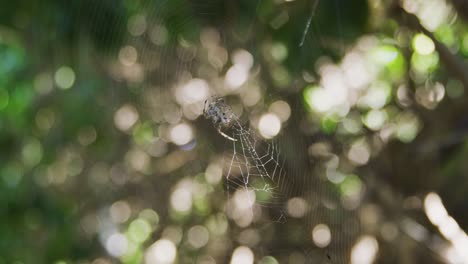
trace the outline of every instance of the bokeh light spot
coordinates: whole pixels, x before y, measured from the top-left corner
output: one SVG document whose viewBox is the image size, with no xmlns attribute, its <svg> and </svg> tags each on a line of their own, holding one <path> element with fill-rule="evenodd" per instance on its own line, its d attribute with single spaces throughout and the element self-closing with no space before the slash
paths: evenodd
<svg viewBox="0 0 468 264">
<path fill-rule="evenodd" d="M 90 126 L 86 126 L 86 127 L 81 128 L 78 133 L 78 140 L 81 145 L 86 146 L 90 145 L 91 144 L 96 140 L 97 136 L 97 132 L 94 127 Z"/>
<path fill-rule="evenodd" d="M 75 81 L 75 73 L 72 68 L 71 68 L 67 66 L 62 66 L 56 71 L 54 76 L 55 82 L 58 87 L 62 89 L 68 89 L 72 87 Z"/>
<path fill-rule="evenodd" d="M 357 243 L 353 246 L 351 254 L 351 263 L 354 264 L 368 264 L 373 263 L 379 248 L 377 240 L 374 237 L 370 236 L 362 236 Z"/>
<path fill-rule="evenodd" d="M 304 91 L 304 99 L 308 106 L 313 110 L 317 112 L 322 113 L 329 111 L 333 106 L 333 101 L 329 93 L 325 90 L 319 87 L 313 86 L 308 86 Z"/>
<path fill-rule="evenodd" d="M 225 79 L 226 83 L 230 88 L 235 89 L 239 88 L 242 85 L 247 81 L 248 77 L 248 71 L 246 68 L 239 65 L 235 64 L 227 71 Z"/>
<path fill-rule="evenodd" d="M 22 157 L 23 161 L 27 166 L 32 167 L 36 165 L 41 161 L 43 153 L 43 149 L 40 141 L 34 138 L 30 140 L 23 146 L 22 153 Z"/>
<path fill-rule="evenodd" d="M 184 145 L 190 142 L 193 138 L 193 130 L 188 124 L 182 123 L 173 127 L 170 131 L 170 138 L 172 142 L 179 146 Z"/>
<path fill-rule="evenodd" d="M 445 208 L 442 203 L 442 201 L 439 196 L 435 193 L 430 193 L 425 197 L 424 202 L 424 209 L 426 213 L 426 214 L 431 222 L 436 225 L 439 225 L 443 223 L 444 219 L 448 217 L 448 214 Z"/>
<path fill-rule="evenodd" d="M 230 263 L 231 264 L 253 264 L 254 262 L 254 255 L 250 248 L 244 246 L 240 246 L 234 250 Z"/>
<path fill-rule="evenodd" d="M 152 43 L 159 46 L 163 45 L 167 42 L 169 33 L 165 26 L 159 25 L 155 25 L 149 32 L 149 37 Z"/>
<path fill-rule="evenodd" d="M 254 205 L 256 197 L 255 192 L 256 191 L 250 190 L 240 189 L 235 192 L 234 196 L 234 200 L 236 207 L 242 210 L 250 209 Z"/>
<path fill-rule="evenodd" d="M 141 36 L 146 30 L 147 25 L 145 16 L 141 14 L 137 14 L 129 18 L 127 26 L 127 28 L 130 34 L 134 36 Z"/>
<path fill-rule="evenodd" d="M 287 58 L 288 54 L 288 51 L 286 47 L 283 43 L 274 43 L 272 46 L 271 50 L 271 54 L 274 59 L 280 62 Z"/>
<path fill-rule="evenodd" d="M 223 175 L 222 167 L 219 165 L 215 163 L 211 163 L 206 169 L 205 174 L 205 178 L 207 181 L 209 183 L 214 185 L 219 183 L 222 179 Z"/>
<path fill-rule="evenodd" d="M 271 112 L 278 116 L 282 122 L 284 122 L 288 120 L 291 114 L 291 109 L 290 105 L 286 102 L 281 100 L 278 100 L 271 104 L 269 108 L 270 112 Z"/>
<path fill-rule="evenodd" d="M 331 240 L 331 232 L 328 226 L 324 224 L 319 224 L 314 227 L 314 228 L 312 232 L 312 237 L 315 244 L 319 247 L 323 248 L 329 245 L 329 244 Z"/>
<path fill-rule="evenodd" d="M 149 237 L 152 231 L 151 226 L 145 219 L 138 218 L 130 223 L 128 230 L 128 232 L 129 238 L 136 242 L 141 243 L 147 240 Z"/>
<path fill-rule="evenodd" d="M 192 247 L 196 248 L 200 248 L 205 246 L 208 243 L 209 239 L 209 232 L 204 226 L 198 225 L 189 229 L 187 236 L 188 241 Z"/>
<path fill-rule="evenodd" d="M 292 216 L 292 217 L 299 218 L 304 216 L 307 210 L 307 203 L 304 199 L 299 197 L 294 197 L 296 198 L 289 199 L 287 203 L 287 210 L 288 214 Z"/>
<path fill-rule="evenodd" d="M 119 257 L 125 254 L 128 248 L 128 241 L 126 237 L 122 234 L 118 233 L 114 233 L 116 234 L 113 234 L 107 239 L 106 244 L 106 248 L 110 255 L 114 256 L 115 257 Z"/>
<path fill-rule="evenodd" d="M 279 263 L 274 257 L 270 256 L 266 256 L 264 257 L 260 260 L 259 264 L 279 264 Z"/>
<path fill-rule="evenodd" d="M 190 191 L 185 188 L 178 188 L 172 193 L 170 201 L 171 201 L 171 205 L 176 211 L 183 212 L 181 213 L 186 212 L 190 210 L 192 206 L 192 195 Z"/>
<path fill-rule="evenodd" d="M 177 89 L 176 94 L 176 99 L 181 105 L 190 104 L 201 102 L 207 98 L 209 94 L 209 87 L 208 83 L 204 80 L 200 79 L 192 79 L 184 85 Z"/>
<path fill-rule="evenodd" d="M 173 242 L 166 239 L 162 239 L 157 241 L 148 248 L 145 257 L 145 264 L 167 264 L 174 263 L 177 254 L 177 250 Z"/>
<path fill-rule="evenodd" d="M 126 104 L 119 108 L 115 113 L 114 118 L 114 122 L 116 126 L 119 130 L 126 131 L 130 129 L 138 120 L 139 116 L 137 111 L 135 107 L 131 105 Z"/>
<path fill-rule="evenodd" d="M 163 230 L 162 235 L 162 237 L 171 241 L 175 244 L 179 244 L 181 241 L 183 236 L 183 232 L 181 228 L 179 226 L 175 226 L 171 225 L 172 226 L 168 226 Z"/>
<path fill-rule="evenodd" d="M 403 118 L 397 125 L 396 137 L 401 141 L 405 143 L 409 143 L 410 142 L 416 137 L 419 130 L 419 125 L 418 121 L 414 118 L 410 118 L 410 119 Z"/>
<path fill-rule="evenodd" d="M 383 45 L 375 49 L 372 53 L 373 58 L 378 62 L 384 65 L 388 64 L 392 62 L 396 59 L 398 55 L 398 51 L 395 47 L 387 45 Z"/>
<path fill-rule="evenodd" d="M 258 128 L 260 133 L 264 138 L 269 139 L 275 137 L 279 132 L 281 128 L 281 122 L 279 118 L 276 114 L 271 113 L 267 113 L 260 117 Z"/>
<path fill-rule="evenodd" d="M 232 56 L 232 60 L 234 64 L 239 65 L 248 71 L 253 66 L 254 60 L 252 54 L 247 51 L 243 49 L 240 49 L 233 52 Z"/>
<path fill-rule="evenodd" d="M 433 41 L 427 36 L 421 33 L 420 34 L 416 34 L 413 39 L 413 49 L 417 52 L 422 55 L 426 55 L 430 54 L 435 51 L 435 46 Z"/>
<path fill-rule="evenodd" d="M 379 109 L 383 107 L 389 101 L 391 94 L 391 87 L 388 83 L 384 82 L 376 82 L 372 87 L 368 89 L 366 95 L 360 98 L 359 103 L 361 106 L 368 107 L 374 109 Z"/>
<path fill-rule="evenodd" d="M 344 180 L 340 185 L 340 190 L 344 195 L 354 197 L 360 194 L 362 190 L 363 186 L 361 179 L 356 175 L 351 174 L 351 175 L 346 176 Z"/>
<path fill-rule="evenodd" d="M 387 115 L 385 111 L 379 110 L 374 110 L 376 109 L 369 111 L 363 118 L 363 123 L 370 129 L 375 131 L 380 129 L 385 123 L 387 119 Z"/>
<path fill-rule="evenodd" d="M 110 208 L 110 215 L 112 219 L 115 223 L 123 223 L 127 221 L 130 217 L 131 213 L 131 209 L 129 204 L 125 201 L 118 201 L 114 203 L 113 203 Z"/>
<path fill-rule="evenodd" d="M 370 157 L 370 149 L 367 143 L 363 140 L 355 140 L 357 141 L 353 142 L 348 152 L 348 159 L 354 163 L 358 165 L 363 165 L 367 163 Z"/>
<path fill-rule="evenodd" d="M 52 91 L 54 82 L 54 80 L 51 75 L 52 74 L 46 73 L 41 73 L 37 75 L 34 80 L 34 87 L 37 92 L 41 94 L 46 94 Z"/>
<path fill-rule="evenodd" d="M 126 66 L 131 66 L 135 64 L 138 58 L 138 53 L 136 49 L 132 46 L 126 46 L 122 48 L 121 49 L 118 56 L 121 63 Z"/>
</svg>

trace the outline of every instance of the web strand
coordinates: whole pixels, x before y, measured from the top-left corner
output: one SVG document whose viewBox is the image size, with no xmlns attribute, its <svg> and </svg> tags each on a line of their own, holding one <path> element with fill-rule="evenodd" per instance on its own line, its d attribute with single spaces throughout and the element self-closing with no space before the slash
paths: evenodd
<svg viewBox="0 0 468 264">
<path fill-rule="evenodd" d="M 316 11 L 318 6 L 319 0 L 315 0 L 312 7 L 311 12 L 311 13 L 308 18 L 305 28 L 302 35 L 301 40 L 299 44 L 299 47 L 302 47 L 303 45 L 309 30 L 311 23 Z"/>
</svg>

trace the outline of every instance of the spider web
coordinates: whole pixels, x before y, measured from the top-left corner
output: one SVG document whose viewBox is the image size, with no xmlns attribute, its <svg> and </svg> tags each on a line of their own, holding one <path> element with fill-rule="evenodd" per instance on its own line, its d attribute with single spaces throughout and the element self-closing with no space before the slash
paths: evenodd
<svg viewBox="0 0 468 264">
<path fill-rule="evenodd" d="M 352 50 L 346 52 L 345 41 L 353 38 L 353 32 L 365 32 L 358 25 L 357 17 L 367 18 L 367 0 L 352 1 L 340 0 L 278 1 L 166 0 L 124 1 L 129 7 L 129 18 L 121 17 L 110 19 L 104 12 L 108 6 L 96 7 L 90 27 L 110 33 L 105 42 L 118 42 L 117 33 L 122 26 L 129 34 L 120 48 L 118 59 L 104 66 L 115 81 L 115 86 L 109 86 L 112 105 L 134 119 L 136 128 L 132 131 L 139 144 L 134 148 L 153 149 L 150 132 L 161 133 L 158 143 L 166 148 L 154 154 L 158 164 L 155 175 L 169 175 L 163 183 L 158 176 L 153 178 L 156 186 L 188 177 L 190 182 L 204 172 L 206 167 L 224 157 L 222 175 L 227 196 L 221 192 L 207 198 L 203 206 L 211 207 L 202 214 L 196 215 L 189 224 L 201 223 L 209 213 L 225 215 L 225 203 L 231 229 L 223 237 L 231 247 L 248 245 L 257 257 L 267 255 L 268 249 L 274 249 L 273 256 L 282 256 L 280 263 L 297 263 L 287 258 L 298 251 L 290 245 L 300 245 L 309 250 L 299 250 L 305 259 L 319 263 L 322 258 L 337 263 L 348 263 L 352 244 L 360 234 L 361 195 L 364 191 L 358 176 L 350 174 L 357 167 L 346 161 L 347 142 L 342 142 L 338 133 L 336 141 L 320 132 L 319 126 L 327 126 L 329 119 L 312 117 L 305 109 L 301 92 L 320 82 L 320 65 L 331 64 L 341 60 L 345 54 L 356 55 Z M 251 109 L 249 120 L 262 105 L 262 99 L 273 94 L 293 107 L 291 117 L 281 131 L 281 139 L 266 140 L 257 134 L 255 125 L 242 125 L 237 116 L 226 132 L 234 141 L 224 136 L 225 147 L 216 144 L 220 141 L 205 136 L 210 133 L 199 120 L 203 110 L 203 102 L 211 93 L 241 98 L 240 110 Z M 246 70 L 247 82 L 236 87 L 227 87 L 225 81 L 230 69 L 239 70 L 233 57 L 238 49 L 251 56 L 250 67 Z M 236 241 L 235 237 L 247 229 L 260 229 L 264 226 L 273 227 L 270 238 L 261 236 L 256 245 Z M 193 131 L 191 141 L 180 144 L 166 136 L 178 124 L 182 132 Z M 311 235 L 316 226 L 322 227 L 320 235 L 328 229 L 329 242 L 320 244 Z M 309 206 L 302 216 L 294 216 L 289 210 L 298 200 Z M 233 252 L 230 248 L 224 252 L 207 249 L 207 254 L 212 254 L 222 262 Z M 205 92 L 192 90 L 190 96 L 182 87 L 194 79 Z M 245 94 L 258 87 L 259 100 L 247 102 Z M 108 31 L 102 22 L 120 26 Z M 264 219 L 285 224 L 263 225 Z M 198 154 L 212 153 L 211 157 L 193 158 Z M 158 193 L 171 192 L 171 188 L 159 188 Z M 345 193 L 344 188 L 354 192 L 352 196 Z M 336 66 L 324 70 L 336 72 Z M 181 249 L 188 243 L 183 243 L 177 246 Z M 242 223 L 242 216 L 249 220 Z M 337 86 L 335 81 L 328 87 Z M 163 205 L 160 211 L 167 212 Z M 337 77 L 326 80 L 336 81 Z"/>
<path fill-rule="evenodd" d="M 230 52 L 235 49 L 225 43 L 232 33 L 227 25 L 211 25 L 221 36 L 217 44 L 215 40 L 205 48 L 201 47 L 194 33 L 204 26 L 203 19 L 210 20 L 220 19 L 212 11 L 218 10 L 216 1 L 195 1 L 191 2 L 179 1 L 163 1 L 159 2 L 147 1 L 148 13 L 138 14 L 131 18 L 137 20 L 143 17 L 146 33 L 129 37 L 125 44 L 138 52 L 138 61 L 130 66 L 119 66 L 118 70 L 131 87 L 139 87 L 133 93 L 142 94 L 135 103 L 141 108 L 146 108 L 143 112 L 154 121 L 180 122 L 182 112 L 197 112 L 201 115 L 205 98 L 182 105 L 174 99 L 173 91 L 183 83 L 194 78 L 204 79 L 212 85 L 210 93 L 239 96 L 219 84 L 215 73 L 224 74 L 222 66 L 217 68 L 206 62 L 204 51 L 218 55 L 218 51 L 224 49 Z M 227 196 L 227 215 L 250 218 L 248 222 L 241 223 L 241 228 L 248 228 L 252 222 L 271 222 L 278 223 L 275 238 L 260 241 L 257 250 L 267 253 L 268 247 L 284 250 L 286 255 L 296 252 L 287 240 L 291 222 L 286 217 L 287 200 L 296 197 L 303 197 L 309 204 L 321 204 L 324 200 L 331 204 L 338 204 L 325 183 L 317 178 L 311 165 L 305 162 L 303 157 L 307 157 L 307 147 L 313 142 L 301 142 L 303 136 L 293 136 L 293 131 L 300 126 L 300 120 L 290 120 L 291 131 L 282 131 L 286 138 L 294 137 L 298 143 L 289 146 L 277 139 L 265 139 L 258 135 L 255 126 L 242 125 L 238 117 L 234 117 L 234 122 L 227 132 L 235 141 L 225 139 L 223 174 Z M 339 252 L 346 252 L 350 245 L 349 240 L 342 234 L 343 212 L 339 210 L 331 211 L 320 205 L 309 211 L 300 222 L 308 248 L 314 247 L 310 238 L 311 228 L 320 223 L 330 223 L 331 230 L 337 230 L 331 242 L 340 241 L 329 250 L 338 249 L 332 253 L 333 260 L 340 261 Z M 322 43 L 318 40 L 322 34 L 319 30 L 323 28 L 316 21 L 316 17 L 324 11 L 319 7 L 327 2 L 315 0 L 310 2 L 304 22 L 299 19 L 291 19 L 288 32 L 295 31 L 295 46 L 299 46 L 301 50 L 323 50 Z M 260 34 L 257 24 L 256 11 L 250 19 L 247 33 Z M 324 259 L 325 255 L 322 250 L 319 257 L 309 250 L 304 250 L 298 250 L 309 259 Z M 310 58 L 301 55 L 294 59 L 305 68 L 314 61 Z M 255 43 L 251 42 L 237 47 L 249 50 L 255 50 Z M 258 0 L 253 4 L 255 11 L 265 1 Z M 298 107 L 292 110 L 298 114 L 303 110 L 301 104 L 294 104 Z M 179 24 L 168 23 L 172 17 L 184 17 L 173 20 Z M 262 92 L 267 96 L 275 92 L 268 90 Z M 117 95 L 112 94 L 113 101 L 120 101 Z M 162 41 L 161 32 L 166 32 L 166 39 Z M 199 117 L 195 115 L 188 118 L 190 122 Z M 275 251 L 270 255 L 281 255 L 284 253 Z M 229 62 L 224 62 L 223 67 L 228 66 Z M 125 100 L 131 96 L 122 96 Z M 296 154 L 292 159 L 291 152 Z M 196 167 L 200 172 L 200 164 Z M 175 32 L 172 36 L 168 31 Z"/>
<path fill-rule="evenodd" d="M 236 119 L 236 124 L 232 127 L 233 133 L 233 138 L 237 140 L 232 142 L 232 153 L 228 159 L 228 166 L 226 174 L 226 179 L 227 193 L 230 194 L 237 190 L 244 190 L 249 200 L 250 204 L 254 205 L 254 202 L 263 207 L 267 207 L 277 209 L 279 215 L 276 221 L 281 222 L 285 221 L 285 216 L 282 211 L 282 207 L 286 198 L 285 189 L 286 172 L 283 168 L 285 162 L 281 158 L 281 151 L 278 143 L 272 140 L 266 141 L 261 141 L 258 137 L 253 129 L 243 127 Z"/>
<path fill-rule="evenodd" d="M 284 191 L 286 173 L 283 169 L 285 159 L 281 159 L 281 152 L 278 144 L 273 140 L 263 140 L 257 134 L 254 129 L 242 125 L 239 119 L 225 102 L 224 98 L 215 96 L 205 102 L 205 107 L 204 112 L 205 118 L 210 119 L 218 129 L 219 134 L 228 139 L 232 144 L 232 148 L 226 159 L 226 187 L 229 197 L 238 190 L 243 191 L 242 195 L 246 196 L 248 206 L 237 205 L 253 212 L 254 203 L 263 207 L 275 208 L 279 213 L 276 222 L 285 222 L 285 217 L 281 208 L 286 198 Z M 225 134 L 222 130 L 223 125 L 231 131 L 231 136 Z"/>
</svg>

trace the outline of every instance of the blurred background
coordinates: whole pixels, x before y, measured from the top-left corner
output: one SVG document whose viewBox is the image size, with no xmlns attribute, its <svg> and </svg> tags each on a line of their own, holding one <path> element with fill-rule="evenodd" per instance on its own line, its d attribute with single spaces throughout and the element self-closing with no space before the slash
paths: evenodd
<svg viewBox="0 0 468 264">
<path fill-rule="evenodd" d="M 0 20 L 0 263 L 108 264 L 113 263 L 298 263 L 468 263 L 468 201 L 465 196 L 468 190 L 468 94 L 464 91 L 468 86 L 468 1 L 464 0 L 164 0 L 47 0 L 39 1 L 2 1 Z M 210 119 L 203 118 L 204 102 L 214 96 L 222 97 L 245 128 L 251 131 L 260 155 L 273 153 L 283 173 L 274 195 L 264 195 L 250 182 L 242 181 L 238 189 L 225 178 L 242 179 L 254 172 L 236 170 L 230 158 L 249 149 L 220 135 Z"/>
</svg>

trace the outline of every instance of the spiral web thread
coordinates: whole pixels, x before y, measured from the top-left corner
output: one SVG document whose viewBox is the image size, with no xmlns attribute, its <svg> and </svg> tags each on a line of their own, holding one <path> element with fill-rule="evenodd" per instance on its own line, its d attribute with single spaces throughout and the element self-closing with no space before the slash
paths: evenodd
<svg viewBox="0 0 468 264">
<path fill-rule="evenodd" d="M 284 160 L 282 162 L 280 156 L 281 152 L 278 144 L 272 140 L 260 140 L 253 129 L 243 126 L 236 115 L 232 113 L 231 109 L 220 98 L 216 98 L 208 106 L 206 117 L 212 120 L 215 125 L 217 124 L 218 116 L 228 117 L 230 137 L 226 135 L 220 130 L 217 131 L 232 143 L 232 150 L 230 150 L 229 158 L 226 159 L 227 165 L 226 180 L 227 192 L 229 196 L 239 190 L 243 190 L 251 209 L 254 204 L 264 207 L 272 208 L 279 212 L 279 216 L 276 221 L 281 222 L 286 219 L 282 211 L 282 205 L 285 199 L 284 191 L 285 189 L 285 172 L 283 168 Z"/>
<path fill-rule="evenodd" d="M 253 204 L 255 201 L 259 206 L 273 208 L 280 211 L 280 215 L 277 221 L 280 222 L 285 220 L 285 216 L 282 212 L 282 204 L 285 198 L 284 191 L 286 173 L 283 169 L 284 161 L 282 161 L 280 156 L 281 152 L 277 143 L 272 141 L 261 141 L 257 139 L 254 131 L 243 127 L 236 119 L 236 123 L 233 127 L 233 137 L 238 141 L 232 141 L 232 156 L 230 159 L 226 176 L 228 195 L 241 187 L 249 194 L 249 201 Z M 252 196 L 250 190 L 255 193 L 255 197 Z"/>
</svg>

